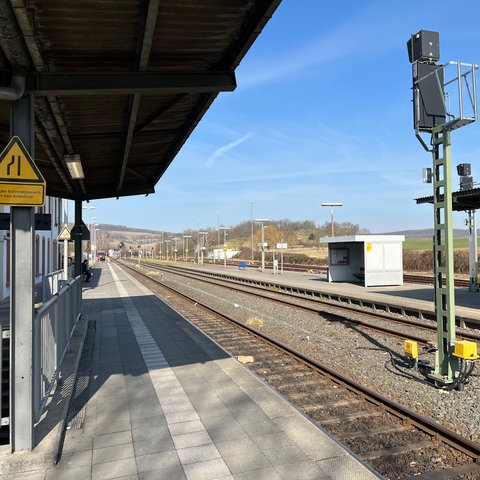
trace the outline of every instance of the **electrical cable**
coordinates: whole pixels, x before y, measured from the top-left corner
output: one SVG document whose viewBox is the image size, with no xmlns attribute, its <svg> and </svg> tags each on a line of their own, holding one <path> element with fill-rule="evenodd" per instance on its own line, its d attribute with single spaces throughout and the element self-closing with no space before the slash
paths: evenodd
<svg viewBox="0 0 480 480">
<path fill-rule="evenodd" d="M 387 352 L 390 358 L 385 362 L 384 367 L 391 372 L 402 377 L 412 379 L 430 386 L 431 382 L 427 380 L 423 380 L 414 375 L 404 371 L 399 367 L 394 358 L 393 353 L 389 350 L 384 348 L 362 347 L 358 347 L 355 349 L 360 349 Z M 465 361 L 464 359 L 460 359 L 459 373 L 452 383 L 442 387 L 444 390 L 449 391 L 456 389 L 461 385 L 467 383 L 469 378 L 473 373 L 475 366 L 475 362 Z M 429 365 L 422 362 L 417 365 L 417 369 L 420 371 L 427 368 L 430 369 Z M 415 363 L 414 359 L 407 359 L 411 361 L 405 366 L 412 369 Z M 436 348 L 426 350 L 425 354 L 434 352 Z M 388 368 L 388 364 L 391 364 L 397 372 L 393 371 Z"/>
<path fill-rule="evenodd" d="M 384 365 L 386 369 L 397 375 L 418 381 L 422 383 L 428 384 L 428 382 L 419 378 L 416 376 L 402 370 L 396 363 L 393 356 L 392 352 L 387 349 L 382 348 L 364 347 L 357 347 L 357 349 L 361 349 L 377 351 L 381 351 L 385 352 L 389 354 L 390 359 L 386 361 Z M 387 367 L 390 363 L 399 373 L 392 371 Z M 413 367 L 408 367 L 411 368 Z"/>
</svg>

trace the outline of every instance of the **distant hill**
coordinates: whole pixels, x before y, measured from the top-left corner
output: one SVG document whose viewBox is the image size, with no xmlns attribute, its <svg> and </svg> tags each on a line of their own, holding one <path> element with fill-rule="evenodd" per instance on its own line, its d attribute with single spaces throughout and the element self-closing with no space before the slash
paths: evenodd
<svg viewBox="0 0 480 480">
<path fill-rule="evenodd" d="M 434 229 L 420 229 L 418 230 L 409 230 L 381 233 L 384 235 L 403 235 L 407 238 L 432 238 L 434 234 Z M 454 237 L 467 237 L 467 228 L 463 229 L 454 229 L 453 234 Z"/>
<path fill-rule="evenodd" d="M 126 226 L 121 225 L 105 224 L 100 224 L 99 227 L 102 230 L 113 232 L 139 233 L 144 234 L 144 233 L 153 234 L 159 234 L 162 233 L 156 230 L 155 230 L 135 228 L 131 228 Z"/>
<path fill-rule="evenodd" d="M 99 224 L 98 229 L 109 233 L 111 237 L 125 239 L 129 241 L 135 236 L 147 234 L 154 235 L 160 235 L 167 232 L 162 232 L 157 230 L 149 229 L 133 228 L 122 225 L 108 224 Z M 432 238 L 434 233 L 433 228 L 428 229 L 408 230 L 389 232 L 382 232 L 377 234 L 386 235 L 403 235 L 407 238 Z M 454 229 L 453 233 L 454 237 L 467 237 L 467 228 L 463 229 Z"/>
</svg>

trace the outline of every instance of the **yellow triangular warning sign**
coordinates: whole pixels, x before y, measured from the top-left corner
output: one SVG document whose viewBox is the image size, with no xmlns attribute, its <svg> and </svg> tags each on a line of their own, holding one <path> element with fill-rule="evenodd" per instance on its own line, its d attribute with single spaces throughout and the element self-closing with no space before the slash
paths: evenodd
<svg viewBox="0 0 480 480">
<path fill-rule="evenodd" d="M 62 241 L 71 239 L 71 235 L 70 231 L 67 226 L 64 226 L 60 234 L 58 235 L 57 240 Z"/>
<path fill-rule="evenodd" d="M 45 183 L 44 179 L 29 153 L 21 142 L 20 138 L 15 136 L 10 141 L 0 155 L 0 182 L 17 183 L 15 182 L 30 183 Z"/>
<path fill-rule="evenodd" d="M 43 206 L 45 202 L 46 183 L 44 179 L 29 153 L 19 138 L 15 136 L 10 140 L 8 144 L 0 155 L 0 205 L 21 206 Z"/>
</svg>

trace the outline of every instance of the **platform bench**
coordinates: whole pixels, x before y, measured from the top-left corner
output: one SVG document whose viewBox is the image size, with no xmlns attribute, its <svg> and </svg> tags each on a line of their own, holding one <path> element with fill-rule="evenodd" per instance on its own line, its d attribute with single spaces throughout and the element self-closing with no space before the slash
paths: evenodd
<svg viewBox="0 0 480 480">
<path fill-rule="evenodd" d="M 241 262 L 238 264 L 238 268 L 244 270 L 246 270 L 248 265 L 247 262 Z"/>
</svg>

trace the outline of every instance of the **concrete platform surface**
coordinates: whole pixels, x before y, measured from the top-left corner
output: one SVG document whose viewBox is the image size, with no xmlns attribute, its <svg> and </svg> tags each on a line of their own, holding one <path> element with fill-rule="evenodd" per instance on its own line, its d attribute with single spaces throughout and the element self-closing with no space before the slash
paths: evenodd
<svg viewBox="0 0 480 480">
<path fill-rule="evenodd" d="M 10 454 L 7 447 L 0 449 L 0 475 L 2 479 L 28 480 L 185 479 L 197 480 L 232 479 L 240 480 L 285 479 L 346 480 L 382 478 L 255 376 L 191 324 L 112 263 L 102 262 L 94 271 L 92 282 L 84 287 L 83 314 L 67 364 L 63 366 L 62 382 L 53 395 L 46 414 L 35 428 L 36 447 L 33 452 Z M 74 374 L 76 379 L 74 393 L 68 398 L 64 387 L 71 382 Z M 63 438 L 61 429 L 63 417 L 68 427 Z M 66 419 L 67 404 L 71 411 Z"/>
</svg>

